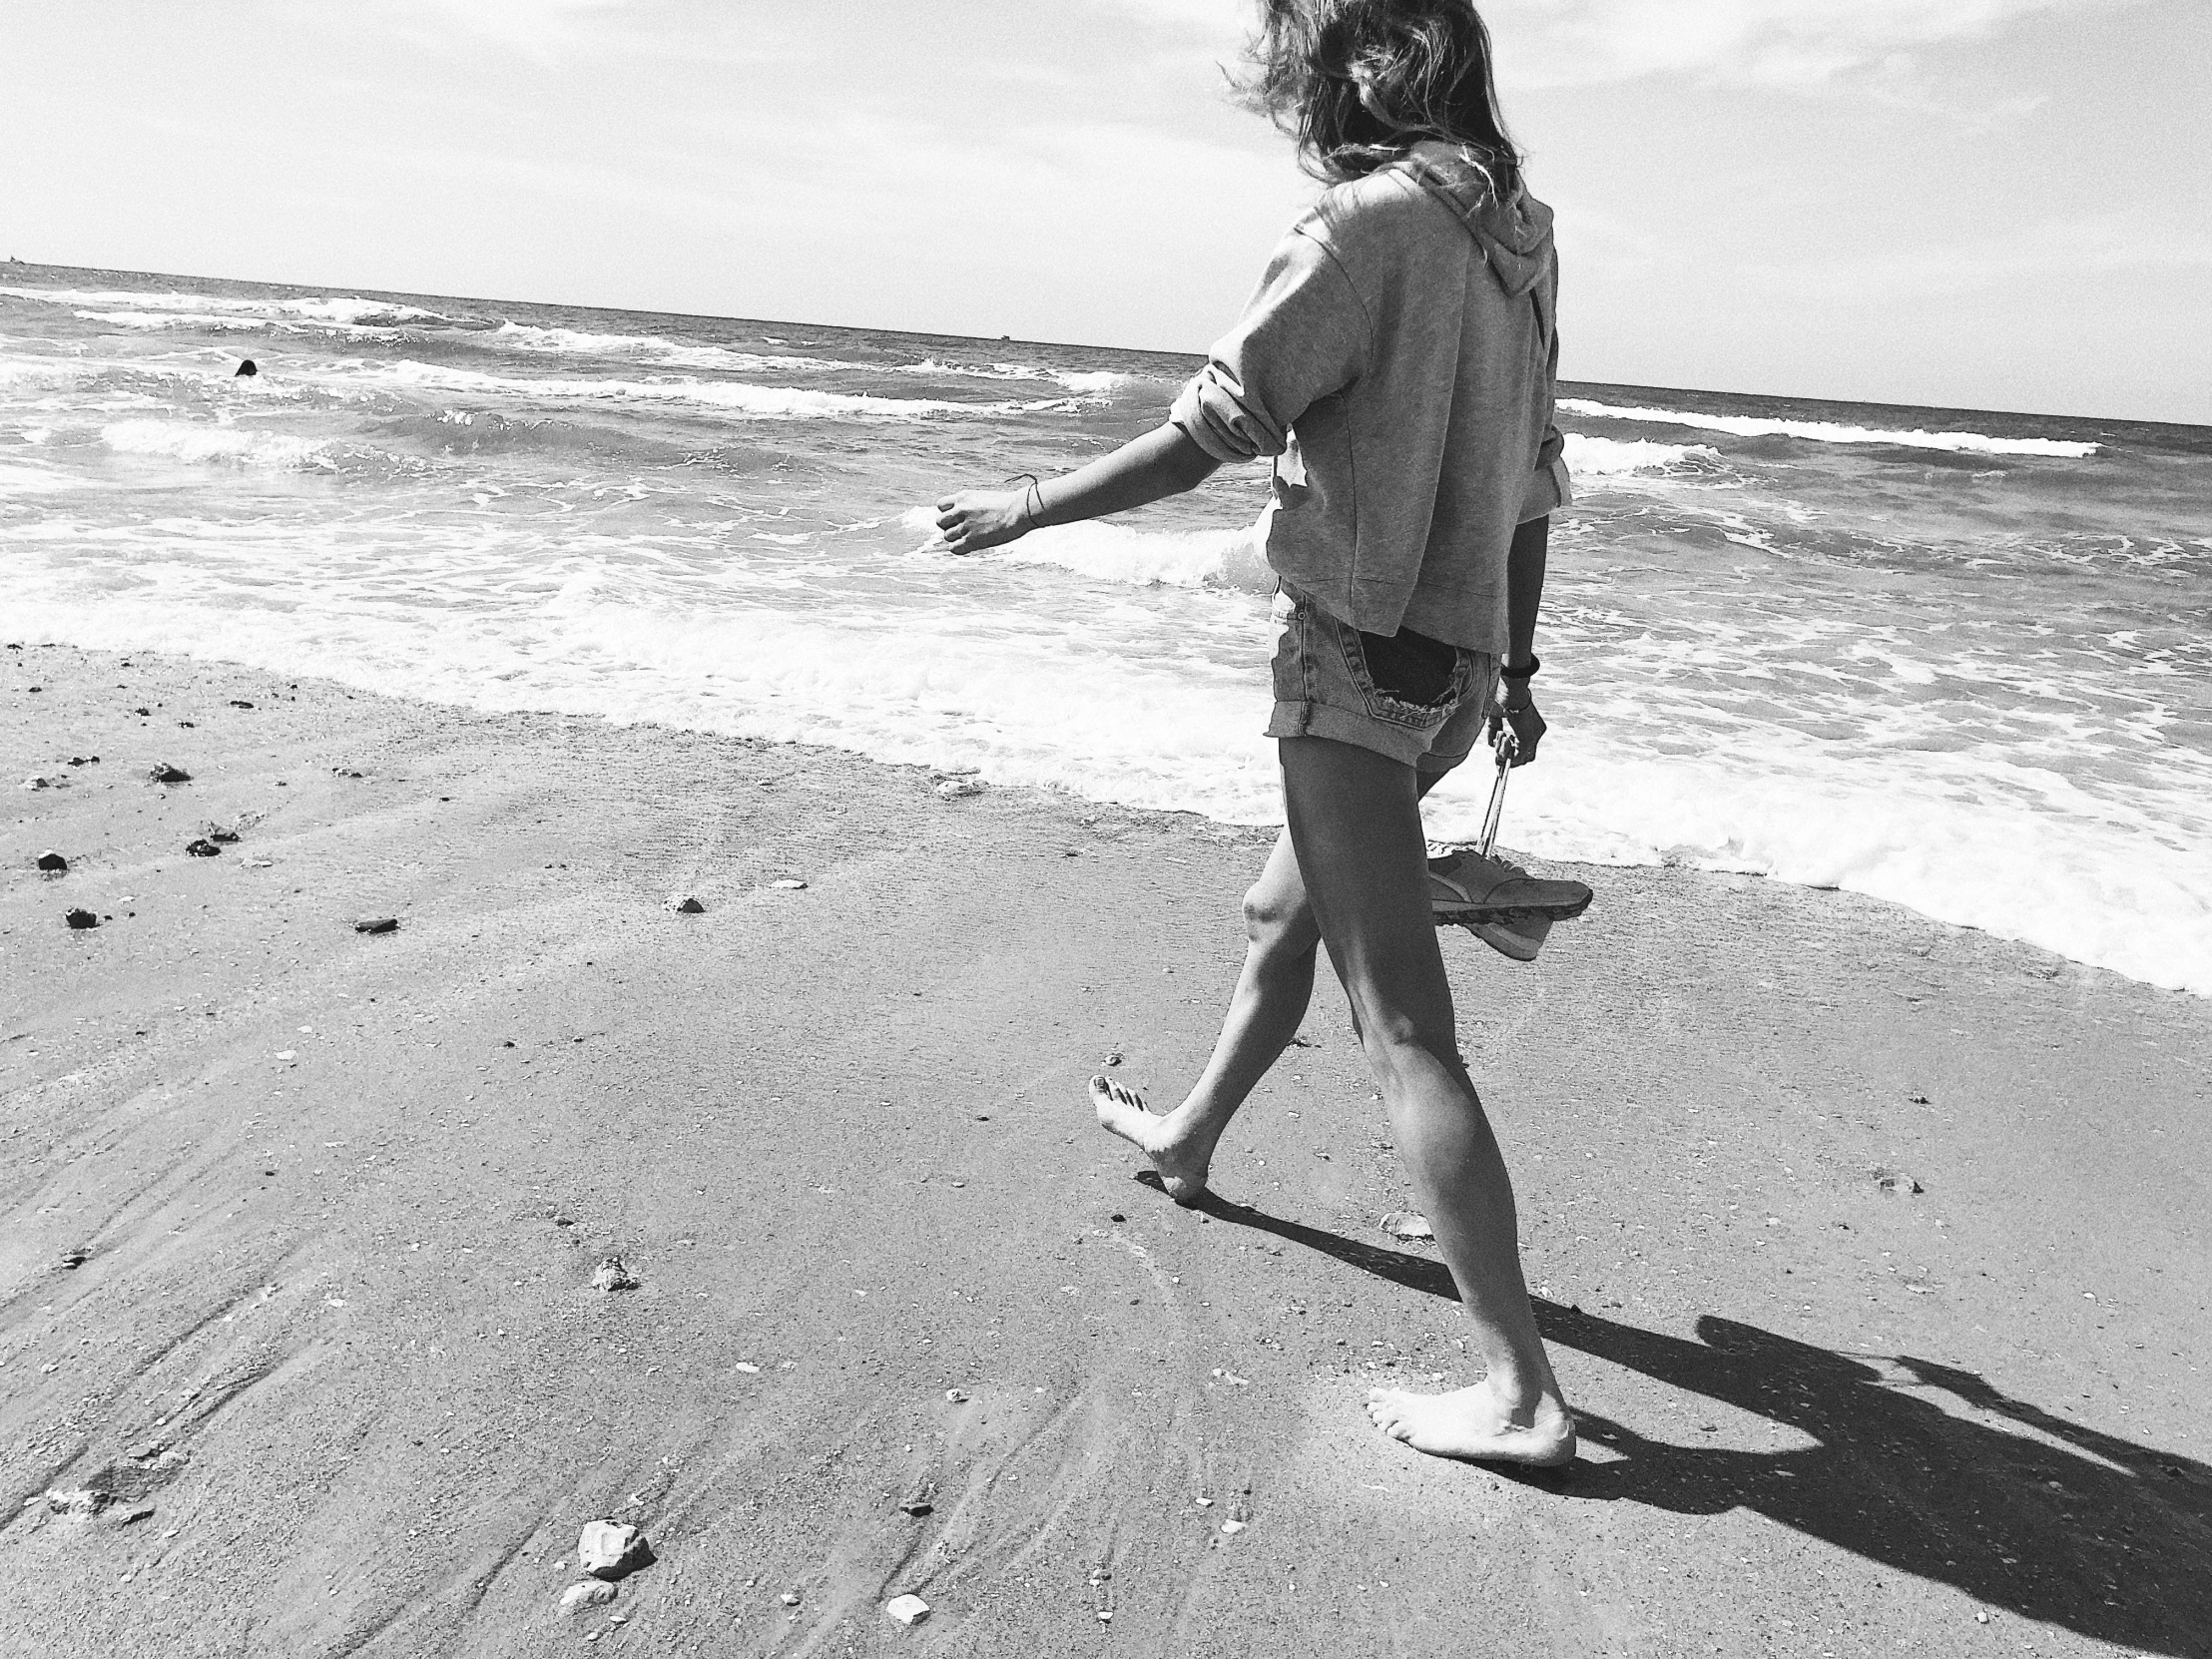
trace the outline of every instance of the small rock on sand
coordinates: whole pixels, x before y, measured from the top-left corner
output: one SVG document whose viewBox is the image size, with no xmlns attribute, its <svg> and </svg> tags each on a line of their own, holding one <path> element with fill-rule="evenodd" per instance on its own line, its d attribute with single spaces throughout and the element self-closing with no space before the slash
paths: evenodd
<svg viewBox="0 0 2212 1659">
<path fill-rule="evenodd" d="M 73 1270 L 80 1267 L 90 1260 L 93 1253 L 90 1248 L 82 1246 L 68 1248 L 61 1253 L 58 1259 L 61 1268 Z"/>
<path fill-rule="evenodd" d="M 1234 1535 L 1246 1529 L 1248 1524 L 1245 1520 L 1229 1519 L 1221 1523 L 1221 1531 L 1225 1534 Z"/>
<path fill-rule="evenodd" d="M 965 1391 L 958 1388 L 949 1388 L 944 1391 L 944 1397 L 948 1402 L 959 1403 L 967 1402 L 971 1396 Z"/>
<path fill-rule="evenodd" d="M 776 889 L 794 891 L 807 889 L 809 884 L 806 880 L 795 878 L 782 878 L 772 881 L 771 886 Z"/>
<path fill-rule="evenodd" d="M 904 1513 L 916 1516 L 926 1515 L 932 1512 L 937 1488 L 934 1480 L 925 1476 L 914 1481 L 897 1506 Z"/>
<path fill-rule="evenodd" d="M 399 926 L 399 919 L 390 917 L 357 920 L 353 925 L 357 932 L 369 934 L 381 934 L 396 931 Z"/>
<path fill-rule="evenodd" d="M 64 872 L 69 868 L 68 859 L 56 850 L 49 850 L 40 854 L 37 860 L 36 867 L 43 872 L 55 873 Z"/>
<path fill-rule="evenodd" d="M 619 1593 L 618 1585 L 601 1579 L 588 1579 L 571 1585 L 561 1594 L 560 1607 L 564 1613 L 574 1614 L 605 1605 L 615 1600 Z"/>
<path fill-rule="evenodd" d="M 790 1607 L 796 1607 L 802 1604 L 802 1596 L 797 1590 L 787 1590 L 781 1594 L 779 1599 L 783 1605 Z"/>
<path fill-rule="evenodd" d="M 594 1273 L 592 1283 L 595 1289 L 609 1293 L 630 1291 L 639 1288 L 641 1282 L 631 1274 L 623 1260 L 617 1256 L 608 1256 L 599 1263 Z"/>
<path fill-rule="evenodd" d="M 916 1595 L 906 1594 L 895 1598 L 886 1605 L 885 1612 L 902 1624 L 911 1626 L 927 1618 L 931 1610 L 928 1604 Z"/>
<path fill-rule="evenodd" d="M 700 899 L 693 895 L 680 894 L 671 896 L 666 905 L 671 911 L 681 914 L 704 914 L 707 908 Z"/>
<path fill-rule="evenodd" d="M 192 775 L 181 768 L 165 763 L 152 768 L 148 775 L 151 781 L 162 784 L 176 784 L 190 781 Z"/>
<path fill-rule="evenodd" d="M 240 830 L 220 826 L 210 825 L 207 838 L 220 844 L 230 844 L 238 842 L 242 838 Z"/>
<path fill-rule="evenodd" d="M 641 1530 L 633 1524 L 600 1520 L 587 1523 L 580 1533 L 578 1545 L 579 1564 L 582 1570 L 596 1578 L 607 1580 L 618 1579 L 650 1563 L 652 1556 L 649 1544 Z"/>
<path fill-rule="evenodd" d="M 25 790 L 40 791 L 55 787 L 55 781 L 41 775 L 32 775 L 24 779 L 22 786 Z"/>
<path fill-rule="evenodd" d="M 943 799 L 957 799 L 978 796 L 986 792 L 986 787 L 978 778 L 945 779 L 934 786 L 934 794 Z"/>
<path fill-rule="evenodd" d="M 1892 1196 L 1909 1196 L 1921 1194 L 1926 1190 L 1919 1181 L 1905 1172 L 1879 1169 L 1875 1174 L 1875 1184 L 1877 1189 Z"/>
<path fill-rule="evenodd" d="M 1385 1215 L 1382 1223 L 1382 1230 L 1394 1237 L 1407 1240 L 1432 1240 L 1434 1236 L 1432 1229 L 1424 1216 L 1413 1212 L 1393 1212 Z"/>
<path fill-rule="evenodd" d="M 98 1513 L 109 1501 L 109 1494 L 94 1488 L 67 1489 L 51 1489 L 45 1494 L 47 1507 L 55 1513 L 91 1516 Z"/>
<path fill-rule="evenodd" d="M 69 928 L 80 930 L 94 928 L 100 925 L 100 918 L 93 912 L 80 908 L 71 908 L 65 914 L 65 919 Z"/>
<path fill-rule="evenodd" d="M 185 849 L 188 855 L 199 857 L 215 857 L 221 854 L 222 848 L 213 839 L 202 837 L 189 842 Z"/>
</svg>

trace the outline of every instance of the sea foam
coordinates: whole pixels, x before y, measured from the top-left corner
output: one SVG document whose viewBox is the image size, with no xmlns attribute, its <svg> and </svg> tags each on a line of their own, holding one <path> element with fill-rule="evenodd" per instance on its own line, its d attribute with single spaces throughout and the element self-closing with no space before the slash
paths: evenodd
<svg viewBox="0 0 2212 1659">
<path fill-rule="evenodd" d="M 2098 454 L 2099 444 L 2043 438 L 2005 438 L 1970 432 L 1932 432 L 1924 430 L 1894 430 L 1839 423 L 1754 416 L 1739 416 L 1639 407 L 1622 407 L 1580 398 L 1562 398 L 1557 405 L 1561 411 L 1589 418 L 1603 418 L 1686 426 L 1744 436 L 1779 435 L 1835 444 L 1878 444 L 1971 453 L 2079 458 Z"/>
<path fill-rule="evenodd" d="M 225 462 L 256 465 L 306 465 L 322 463 L 329 447 L 328 442 L 262 430 L 184 422 L 146 419 L 111 423 L 101 430 L 103 444 L 116 453 L 164 457 L 191 462 Z"/>
<path fill-rule="evenodd" d="M 1686 472 L 1710 472 L 1718 469 L 1722 461 L 1718 451 L 1706 445 L 1672 445 L 1643 440 L 1615 440 L 1566 432 L 1564 457 L 1571 475 L 1582 478 L 1676 475 Z"/>
<path fill-rule="evenodd" d="M 933 399 L 907 399 L 798 387 L 767 386 L 675 376 L 653 380 L 606 378 L 529 378 L 504 376 L 404 359 L 388 363 L 355 363 L 342 370 L 343 380 L 365 388 L 408 388 L 487 397 L 584 401 L 619 400 L 698 404 L 735 415 L 766 419 L 856 418 L 915 420 L 934 415 L 988 415 L 1067 408 L 1067 399 L 980 403 Z"/>
<path fill-rule="evenodd" d="M 290 298 L 244 297 L 178 292 L 54 289 L 0 286 L 0 296 L 142 315 L 165 313 L 178 317 L 177 326 L 207 326 L 207 316 L 288 318 L 344 326 L 389 326 L 420 322 L 453 323 L 461 319 L 421 307 L 351 295 Z"/>
</svg>

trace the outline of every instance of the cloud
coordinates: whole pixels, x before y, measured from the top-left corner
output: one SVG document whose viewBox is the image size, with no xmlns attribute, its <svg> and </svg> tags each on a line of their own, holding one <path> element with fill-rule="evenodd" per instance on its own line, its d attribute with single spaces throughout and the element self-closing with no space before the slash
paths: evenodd
<svg viewBox="0 0 2212 1659">
<path fill-rule="evenodd" d="M 1990 38 L 2019 23 L 2040 15 L 2117 9 L 2136 0 L 1491 0 L 1484 9 L 1500 39 L 1500 77 L 1516 87 L 1553 87 L 1612 83 L 1652 76 L 1675 76 L 1710 85 L 1812 90 L 1856 76 L 1897 79 L 1910 73 L 1917 54 L 1932 48 Z"/>
<path fill-rule="evenodd" d="M 1934 296 L 2016 292 L 2023 283 L 2056 280 L 2071 284 L 2135 275 L 2168 275 L 2179 277 L 2212 270 L 2212 235 L 2181 224 L 2146 223 L 2137 215 L 2116 213 L 2037 223 L 1995 237 L 1846 258 L 1741 265 L 1728 278 L 1730 287 L 1802 302 L 1879 305 L 1925 301 Z"/>
<path fill-rule="evenodd" d="M 1086 0 L 1096 8 L 1128 14 L 1138 20 L 1175 33 L 1233 44 L 1242 41 L 1258 15 L 1255 0 Z"/>
</svg>

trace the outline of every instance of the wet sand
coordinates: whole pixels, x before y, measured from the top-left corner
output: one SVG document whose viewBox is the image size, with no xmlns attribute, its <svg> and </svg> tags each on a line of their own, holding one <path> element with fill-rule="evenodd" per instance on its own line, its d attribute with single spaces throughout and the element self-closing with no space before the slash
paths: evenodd
<svg viewBox="0 0 2212 1659">
<path fill-rule="evenodd" d="M 1676 870 L 1584 870 L 1600 899 L 1528 968 L 1446 935 L 1468 1052 L 1514 1166 L 1539 1313 L 1584 1427 L 1583 1460 L 1563 1477 L 1520 1478 L 1428 1460 L 1378 1437 L 1359 1406 L 1373 1383 L 1463 1378 L 1459 1319 L 1434 1252 L 1380 1231 L 1410 1199 L 1333 984 L 1223 1150 L 1210 1213 L 1175 1210 L 1091 1121 L 1082 1082 L 1102 1065 L 1166 1103 L 1201 1061 L 1242 949 L 1236 906 L 1265 836 L 1014 790 L 941 800 L 928 774 L 841 756 L 540 715 L 469 715 L 225 667 L 24 645 L 0 653 L 0 1602 L 8 1652 L 72 1655 L 778 1654 L 2051 1654 L 2212 1652 L 2212 1450 L 2205 1435 L 2212 1007 L 1856 897 Z M 579 1526 L 601 1516 L 641 1523 L 658 1557 L 602 1609 L 564 1616 Z M 212 824 L 242 829 L 213 858 L 183 852 Z M 934 1610 L 910 1630 L 882 1610 L 908 1591 Z M 592 1288 L 614 1254 L 638 1288 Z"/>
</svg>

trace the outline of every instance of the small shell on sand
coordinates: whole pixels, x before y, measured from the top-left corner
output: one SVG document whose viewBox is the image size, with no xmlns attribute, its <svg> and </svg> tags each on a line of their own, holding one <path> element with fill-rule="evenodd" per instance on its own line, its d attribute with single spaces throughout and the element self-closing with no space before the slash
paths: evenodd
<svg viewBox="0 0 2212 1659">
<path fill-rule="evenodd" d="M 563 1612 L 573 1614 L 607 1604 L 617 1597 L 620 1589 L 613 1583 L 598 1579 L 590 1579 L 570 1585 L 560 1597 L 560 1606 Z"/>
<path fill-rule="evenodd" d="M 598 1579 L 618 1579 L 646 1564 L 651 1558 L 650 1548 L 641 1529 L 632 1524 L 600 1520 L 587 1523 L 579 1535 L 578 1554 L 580 1569 Z"/>
<path fill-rule="evenodd" d="M 641 1282 L 631 1274 L 623 1260 L 618 1256 L 608 1256 L 599 1263 L 593 1275 L 592 1283 L 594 1288 L 609 1293 L 636 1290 Z"/>
<path fill-rule="evenodd" d="M 1432 1228 L 1425 1217 L 1415 1212 L 1392 1212 L 1383 1217 L 1382 1223 L 1382 1230 L 1394 1237 L 1407 1240 L 1432 1240 L 1434 1236 Z"/>
</svg>

